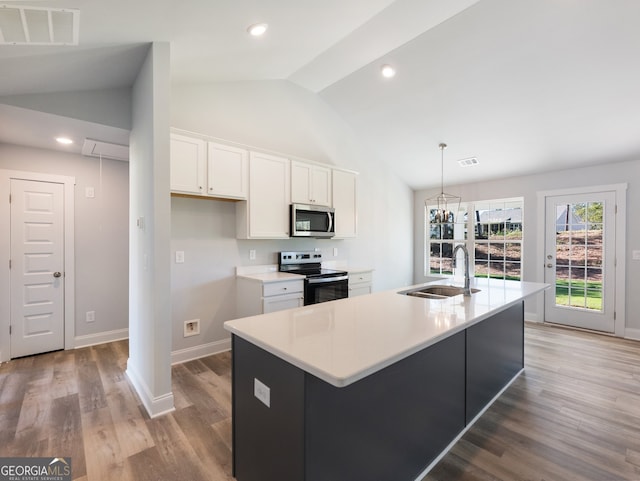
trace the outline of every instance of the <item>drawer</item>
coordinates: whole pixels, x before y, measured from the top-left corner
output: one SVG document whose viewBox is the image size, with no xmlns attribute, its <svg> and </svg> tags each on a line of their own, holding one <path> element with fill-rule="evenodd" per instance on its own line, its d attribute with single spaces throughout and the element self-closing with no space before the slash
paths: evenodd
<svg viewBox="0 0 640 481">
<path fill-rule="evenodd" d="M 303 282 L 302 278 L 301 280 L 294 280 L 279 282 L 271 282 L 263 284 L 263 296 L 266 297 L 277 295 L 288 294 L 292 293 L 303 292 Z"/>
<path fill-rule="evenodd" d="M 350 285 L 362 283 L 371 283 L 372 281 L 372 273 L 373 272 L 370 271 L 366 272 L 362 272 L 351 274 L 349 274 L 349 283 Z"/>
</svg>

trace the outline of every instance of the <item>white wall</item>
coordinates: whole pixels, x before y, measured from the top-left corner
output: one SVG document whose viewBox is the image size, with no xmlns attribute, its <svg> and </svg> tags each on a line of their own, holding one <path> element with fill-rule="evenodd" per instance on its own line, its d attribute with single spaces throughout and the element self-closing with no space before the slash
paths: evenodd
<svg viewBox="0 0 640 481">
<path fill-rule="evenodd" d="M 131 89 L 127 87 L 113 89 L 103 89 L 80 91 L 26 94 L 0 97 L 0 103 L 11 105 L 23 108 L 91 122 L 129 130 L 131 126 Z"/>
<path fill-rule="evenodd" d="M 35 172 L 75 177 L 75 216 L 76 310 L 75 331 L 76 343 L 89 344 L 95 336 L 95 343 L 104 339 L 96 334 L 120 330 L 117 337 L 126 337 L 128 325 L 128 202 L 129 175 L 127 163 L 103 159 L 101 170 L 99 159 L 61 152 L 0 143 L 0 169 Z M 95 311 L 95 323 L 85 323 L 86 311 Z M 85 187 L 94 187 L 95 198 L 86 198 Z"/>
<path fill-rule="evenodd" d="M 347 262 L 352 266 L 374 268 L 374 290 L 382 290 L 410 284 L 412 279 L 413 228 L 412 224 L 413 192 L 400 181 L 370 152 L 360 143 L 347 124 L 318 96 L 286 81 L 263 81 L 174 86 L 172 90 L 171 123 L 173 127 L 282 153 L 289 156 L 317 161 L 360 172 L 358 180 L 358 238 L 345 240 L 235 240 L 235 207 L 233 203 L 211 200 L 172 198 L 172 230 L 171 251 L 185 250 L 185 264 L 172 264 L 172 293 L 173 351 L 184 349 L 229 338 L 221 323 L 235 317 L 235 267 L 239 265 L 277 264 L 277 251 L 286 250 L 321 248 L 325 260 Z M 201 335 L 183 339 L 183 321 L 201 318 Z M 249 261 L 249 249 L 257 250 L 257 260 Z M 333 247 L 338 247 L 338 257 L 333 256 Z"/>
<path fill-rule="evenodd" d="M 130 355 L 127 366 L 127 373 L 149 414 L 152 418 L 174 408 L 171 390 L 170 352 L 171 348 L 171 307 L 169 253 L 170 249 L 169 146 L 169 43 L 153 43 L 150 48 L 146 59 L 134 84 L 132 92 L 132 124 L 130 148 L 130 271 L 129 306 L 130 332 L 129 345 Z"/>
<path fill-rule="evenodd" d="M 624 287 L 626 299 L 626 324 L 628 335 L 639 336 L 640 318 L 635 313 L 640 312 L 640 298 L 637 294 L 640 290 L 640 262 L 632 260 L 631 251 L 640 249 L 640 224 L 636 221 L 637 215 L 636 209 L 640 204 L 640 160 L 628 162 L 611 163 L 574 169 L 457 186 L 446 186 L 446 192 L 462 196 L 462 201 L 471 201 L 515 197 L 524 197 L 524 222 L 523 279 L 527 281 L 544 282 L 538 276 L 537 264 L 544 261 L 537 258 L 538 244 L 544 225 L 538 225 L 538 192 L 590 186 L 624 183 L 628 183 L 627 198 L 627 218 L 622 220 L 626 222 L 626 283 Z M 423 221 L 424 199 L 436 194 L 439 189 L 424 191 L 416 191 L 414 198 L 414 278 L 416 282 L 422 282 L 424 261 L 424 226 Z M 535 302 L 527 302 L 525 310 L 541 318 L 543 313 L 537 311 L 542 308 Z"/>
</svg>

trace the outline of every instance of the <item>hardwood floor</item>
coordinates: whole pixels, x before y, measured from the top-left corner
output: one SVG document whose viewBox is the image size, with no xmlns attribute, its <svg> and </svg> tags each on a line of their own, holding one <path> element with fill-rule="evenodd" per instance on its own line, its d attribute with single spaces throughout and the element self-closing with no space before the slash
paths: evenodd
<svg viewBox="0 0 640 481">
<path fill-rule="evenodd" d="M 595 481 L 640 480 L 640 343 L 589 333 L 527 323 L 525 335 L 525 371 L 491 407 L 427 476 L 423 481 L 480 480 L 591 480 Z"/>
<path fill-rule="evenodd" d="M 0 366 L 0 456 L 72 456 L 73 478 L 82 481 L 112 480 L 125 481 L 165 480 L 214 481 L 231 480 L 231 418 L 230 353 L 225 353 L 174 366 L 172 373 L 176 411 L 160 418 L 149 419 L 123 374 L 128 356 L 126 340 L 73 351 L 64 351 L 15 360 Z M 525 371 L 424 479 L 426 481 L 487 480 L 534 480 L 545 481 L 568 480 L 640 480 L 640 342 L 527 323 L 525 339 Z"/>
</svg>

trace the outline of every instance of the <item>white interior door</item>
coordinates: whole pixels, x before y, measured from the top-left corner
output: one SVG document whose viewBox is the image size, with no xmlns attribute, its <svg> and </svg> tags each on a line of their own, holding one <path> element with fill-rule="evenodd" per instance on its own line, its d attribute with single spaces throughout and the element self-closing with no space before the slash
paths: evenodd
<svg viewBox="0 0 640 481">
<path fill-rule="evenodd" d="M 614 332 L 615 320 L 615 270 L 616 192 L 595 192 L 580 194 L 548 196 L 545 203 L 545 282 L 551 284 L 552 288 L 545 292 L 545 321 L 606 332 Z"/>
<path fill-rule="evenodd" d="M 11 179 L 11 205 L 10 209 L 11 249 L 11 352 L 12 358 L 60 349 L 64 347 L 64 185 L 56 183 Z"/>
</svg>

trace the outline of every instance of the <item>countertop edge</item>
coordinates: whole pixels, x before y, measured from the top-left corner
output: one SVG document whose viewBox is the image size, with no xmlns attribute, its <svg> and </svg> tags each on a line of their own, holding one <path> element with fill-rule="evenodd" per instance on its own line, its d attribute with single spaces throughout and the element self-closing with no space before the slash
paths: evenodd
<svg viewBox="0 0 640 481">
<path fill-rule="evenodd" d="M 233 327 L 230 320 L 224 323 L 224 328 L 232 333 L 250 342 L 264 350 L 338 388 L 345 387 L 358 381 L 395 363 L 477 324 L 491 316 L 523 301 L 527 298 L 540 293 L 547 289 L 543 283 L 539 288 L 520 297 L 512 300 L 465 323 L 454 327 L 443 333 L 379 361 L 372 365 L 344 376 L 337 376 L 307 363 L 283 351 Z"/>
</svg>

